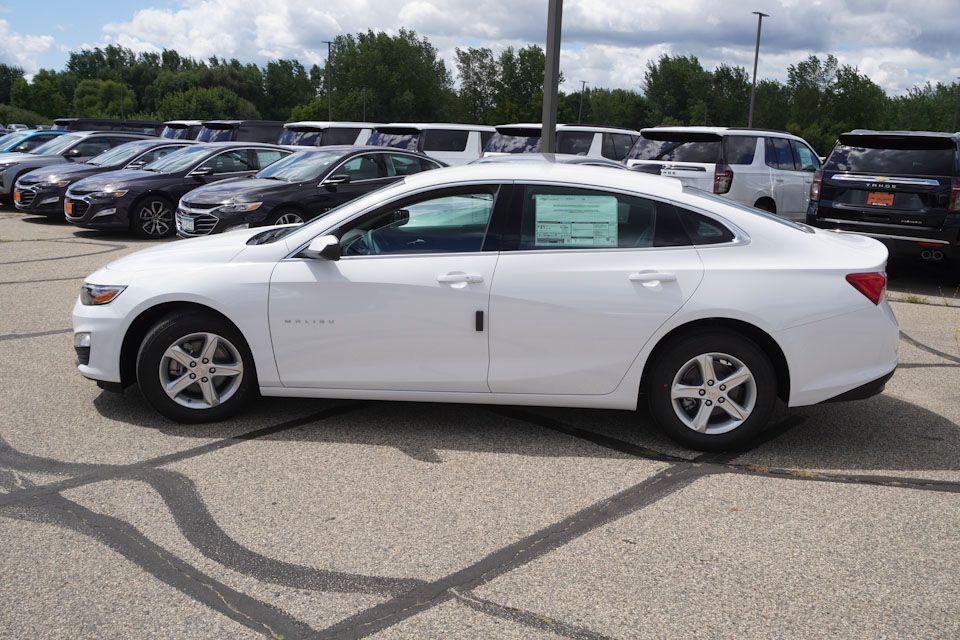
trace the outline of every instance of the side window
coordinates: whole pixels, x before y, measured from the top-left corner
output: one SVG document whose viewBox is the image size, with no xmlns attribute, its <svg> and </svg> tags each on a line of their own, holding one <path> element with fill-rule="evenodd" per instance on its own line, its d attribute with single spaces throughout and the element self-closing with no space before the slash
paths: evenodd
<svg viewBox="0 0 960 640">
<path fill-rule="evenodd" d="M 692 211 L 678 208 L 677 210 L 691 242 L 695 245 L 707 245 L 731 242 L 735 239 L 735 235 L 725 226 L 714 219 Z"/>
<path fill-rule="evenodd" d="M 27 152 L 47 142 L 55 136 L 31 136 L 14 147 L 11 151 L 18 152 Z"/>
<path fill-rule="evenodd" d="M 183 148 L 182 146 L 169 146 L 165 147 L 155 148 L 137 157 L 134 161 L 142 165 L 148 164 L 173 152 Z"/>
<path fill-rule="evenodd" d="M 282 158 L 285 154 L 278 150 L 262 149 L 257 149 L 252 151 L 257 169 L 262 169 Z"/>
<path fill-rule="evenodd" d="M 421 172 L 423 170 L 420 158 L 413 156 L 408 156 L 397 154 L 383 154 L 382 158 L 385 162 L 388 176 L 403 176 L 410 175 Z"/>
<path fill-rule="evenodd" d="M 429 151 L 452 152 L 463 152 L 466 147 L 469 134 L 469 130 L 454 130 L 426 129 L 423 134 L 423 151 Z"/>
<path fill-rule="evenodd" d="M 602 140 L 602 149 L 601 153 L 604 157 L 618 161 L 625 159 L 634 142 L 634 137 L 626 134 L 610 133 L 604 133 Z"/>
<path fill-rule="evenodd" d="M 767 165 L 773 168 L 792 171 L 796 169 L 793 154 L 788 140 L 781 138 L 766 138 L 765 152 Z"/>
<path fill-rule="evenodd" d="M 673 206 L 639 197 L 586 189 L 546 186 L 528 186 L 524 189 L 519 250 L 560 249 L 642 248 L 688 245 L 689 241 Z"/>
<path fill-rule="evenodd" d="M 562 131 L 557 133 L 557 152 L 566 154 L 583 155 L 587 154 L 592 144 L 594 136 L 594 132 L 582 131 Z"/>
<path fill-rule="evenodd" d="M 339 145 L 354 145 L 361 130 L 358 128 L 352 128 L 332 127 L 325 130 L 322 137 L 322 146 Z"/>
<path fill-rule="evenodd" d="M 339 175 L 349 175 L 352 182 L 363 180 L 377 179 L 384 176 L 379 165 L 372 154 L 367 154 L 352 158 L 343 164 L 332 173 Z"/>
<path fill-rule="evenodd" d="M 235 149 L 217 155 L 203 163 L 200 168 L 213 167 L 213 174 L 233 173 L 253 170 L 256 168 L 252 163 L 248 150 L 244 149 Z"/>
<path fill-rule="evenodd" d="M 139 139 L 137 138 L 123 137 L 112 137 L 107 139 L 107 140 L 110 149 L 111 148 Z"/>
<path fill-rule="evenodd" d="M 495 131 L 487 131 L 485 130 L 480 132 L 481 140 L 481 150 L 485 149 L 488 143 L 491 139 L 495 133 Z"/>
<path fill-rule="evenodd" d="M 478 252 L 482 250 L 488 224 L 494 205 L 496 193 L 496 186 L 445 189 L 413 200 L 399 202 L 380 209 L 356 222 L 350 223 L 339 231 L 343 256 Z"/>
<path fill-rule="evenodd" d="M 758 138 L 751 136 L 728 136 L 724 138 L 726 163 L 733 165 L 751 165 L 754 159 Z"/>
<path fill-rule="evenodd" d="M 800 170 L 810 172 L 816 172 L 820 165 L 819 160 L 813 151 L 806 145 L 791 139 L 790 142 L 797 160 Z"/>
<path fill-rule="evenodd" d="M 99 137 L 82 141 L 76 145 L 70 150 L 69 154 L 78 157 L 93 157 L 112 147 L 110 138 Z"/>
</svg>

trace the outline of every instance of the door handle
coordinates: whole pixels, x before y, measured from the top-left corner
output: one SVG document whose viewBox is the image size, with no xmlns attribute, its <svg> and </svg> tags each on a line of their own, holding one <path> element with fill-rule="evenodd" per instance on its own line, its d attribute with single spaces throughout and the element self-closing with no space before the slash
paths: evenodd
<svg viewBox="0 0 960 640">
<path fill-rule="evenodd" d="M 654 283 L 675 282 L 677 279 L 676 274 L 667 272 L 649 271 L 641 271 L 629 274 L 628 279 L 633 282 L 648 283 Z"/>
<path fill-rule="evenodd" d="M 474 284 L 483 282 L 483 276 L 475 274 L 455 273 L 448 273 L 436 276 L 439 283 L 467 283 Z"/>
</svg>

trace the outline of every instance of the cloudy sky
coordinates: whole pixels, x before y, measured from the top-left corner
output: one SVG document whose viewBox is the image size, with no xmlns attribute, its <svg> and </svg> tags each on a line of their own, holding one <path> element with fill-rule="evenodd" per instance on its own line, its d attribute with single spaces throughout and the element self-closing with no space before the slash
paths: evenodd
<svg viewBox="0 0 960 640">
<path fill-rule="evenodd" d="M 640 88 L 646 61 L 663 53 L 696 54 L 708 68 L 723 62 L 751 67 L 756 24 L 752 9 L 772 14 L 764 22 L 759 75 L 784 79 L 786 66 L 810 54 L 834 53 L 842 62 L 856 65 L 892 94 L 927 81 L 951 81 L 960 74 L 960 0 L 681 0 L 566 0 L 561 65 L 570 90 L 583 79 L 595 86 Z M 449 63 L 457 46 L 486 46 L 495 49 L 544 42 L 546 0 L 278 0 L 263 3 L 241 0 L 0 0 L 0 61 L 18 64 L 31 74 L 41 67 L 61 68 L 69 50 L 114 42 L 141 51 L 171 48 L 196 57 L 221 56 L 261 62 L 270 58 L 295 57 L 306 63 L 321 62 L 326 50 L 322 41 L 342 33 L 371 29 L 394 32 L 403 25 L 429 37 Z"/>
</svg>

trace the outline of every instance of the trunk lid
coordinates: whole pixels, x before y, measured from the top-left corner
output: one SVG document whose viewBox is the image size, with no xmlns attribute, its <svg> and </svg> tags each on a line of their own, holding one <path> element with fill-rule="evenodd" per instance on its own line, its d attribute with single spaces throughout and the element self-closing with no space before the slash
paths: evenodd
<svg viewBox="0 0 960 640">
<path fill-rule="evenodd" d="M 680 179 L 684 185 L 712 192 L 717 166 L 723 163 L 723 138 L 719 134 L 711 132 L 661 128 L 648 128 L 641 131 L 641 136 L 628 153 L 626 164 L 632 170 Z"/>
</svg>

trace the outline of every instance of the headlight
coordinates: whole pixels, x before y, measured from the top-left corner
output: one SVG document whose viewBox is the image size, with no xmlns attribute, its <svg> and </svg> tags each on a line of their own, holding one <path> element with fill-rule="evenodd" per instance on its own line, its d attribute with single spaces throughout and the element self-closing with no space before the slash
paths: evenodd
<svg viewBox="0 0 960 640">
<path fill-rule="evenodd" d="M 13 162 L 10 162 L 6 163 L 0 163 L 0 171 L 6 170 L 7 169 L 13 166 L 18 163 Z"/>
<path fill-rule="evenodd" d="M 69 184 L 69 180 L 59 178 L 55 176 L 50 176 L 42 182 L 48 186 L 65 187 Z"/>
<path fill-rule="evenodd" d="M 102 190 L 104 191 L 99 191 L 89 194 L 89 197 L 97 199 L 118 199 L 124 196 L 128 192 L 125 190 Z"/>
<path fill-rule="evenodd" d="M 226 213 L 241 212 L 249 212 L 258 209 L 262 204 L 262 202 L 255 202 L 245 203 L 241 202 L 239 203 L 231 203 L 220 206 L 216 208 L 218 211 Z"/>
<path fill-rule="evenodd" d="M 112 301 L 125 290 L 126 286 L 112 286 L 106 285 L 84 284 L 81 289 L 80 299 L 82 304 L 88 306 L 106 305 Z"/>
</svg>

